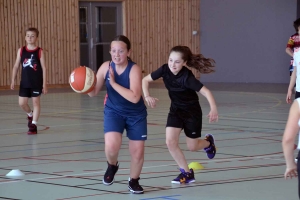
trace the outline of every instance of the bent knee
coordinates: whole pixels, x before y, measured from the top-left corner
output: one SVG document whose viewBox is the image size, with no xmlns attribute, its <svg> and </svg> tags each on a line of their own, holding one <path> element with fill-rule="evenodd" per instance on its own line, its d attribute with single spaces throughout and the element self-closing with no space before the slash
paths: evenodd
<svg viewBox="0 0 300 200">
<path fill-rule="evenodd" d="M 198 151 L 197 146 L 193 145 L 188 145 L 189 152 L 190 151 L 194 152 Z"/>
</svg>

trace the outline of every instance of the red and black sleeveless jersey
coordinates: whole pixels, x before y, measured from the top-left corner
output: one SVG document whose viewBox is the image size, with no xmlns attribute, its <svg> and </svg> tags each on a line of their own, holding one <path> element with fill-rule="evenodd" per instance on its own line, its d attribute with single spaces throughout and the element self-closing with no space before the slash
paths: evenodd
<svg viewBox="0 0 300 200">
<path fill-rule="evenodd" d="M 42 89 L 43 87 L 43 73 L 40 61 L 41 53 L 42 48 L 38 47 L 34 50 L 30 50 L 25 46 L 21 48 L 20 53 L 22 69 L 20 87 L 25 88 Z"/>
</svg>

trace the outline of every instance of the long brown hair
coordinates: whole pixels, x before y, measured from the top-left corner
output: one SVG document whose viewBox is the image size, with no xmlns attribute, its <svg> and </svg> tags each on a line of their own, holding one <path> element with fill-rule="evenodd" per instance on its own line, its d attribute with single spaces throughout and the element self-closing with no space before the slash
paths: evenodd
<svg viewBox="0 0 300 200">
<path fill-rule="evenodd" d="M 193 68 L 197 70 L 202 74 L 206 74 L 211 73 L 215 71 L 213 68 L 215 67 L 215 62 L 214 60 L 210 58 L 206 58 L 201 54 L 193 54 L 188 46 L 176 46 L 172 48 L 170 52 L 177 52 L 181 53 L 182 57 L 183 60 L 187 62 L 187 66 Z"/>
</svg>

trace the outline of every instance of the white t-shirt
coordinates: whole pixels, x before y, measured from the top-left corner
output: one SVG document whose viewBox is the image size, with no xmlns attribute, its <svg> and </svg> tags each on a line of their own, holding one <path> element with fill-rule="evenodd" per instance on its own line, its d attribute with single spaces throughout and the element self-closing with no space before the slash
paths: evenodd
<svg viewBox="0 0 300 200">
<path fill-rule="evenodd" d="M 299 92 L 300 92 L 300 48 L 295 48 L 294 50 L 293 59 L 294 59 L 293 63 L 294 69 L 297 68 L 296 81 L 296 91 Z"/>
</svg>

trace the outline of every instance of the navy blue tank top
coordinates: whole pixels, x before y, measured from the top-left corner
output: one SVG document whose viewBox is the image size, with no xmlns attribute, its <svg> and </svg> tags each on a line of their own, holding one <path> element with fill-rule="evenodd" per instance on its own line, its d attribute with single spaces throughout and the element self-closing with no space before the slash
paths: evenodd
<svg viewBox="0 0 300 200">
<path fill-rule="evenodd" d="M 140 99 L 137 103 L 133 103 L 129 101 L 122 96 L 111 87 L 109 79 L 109 71 L 108 71 L 105 77 L 105 82 L 107 90 L 107 98 L 106 100 L 105 107 L 115 111 L 119 114 L 129 116 L 143 116 L 147 115 L 146 107 L 144 103 L 144 101 L 142 97 Z M 111 62 L 111 66 L 114 72 L 115 80 L 115 82 L 124 87 L 128 89 L 130 89 L 130 79 L 129 75 L 132 68 L 135 63 L 130 60 L 128 60 L 128 64 L 126 68 L 123 73 L 119 75 L 116 71 L 115 63 Z"/>
</svg>

